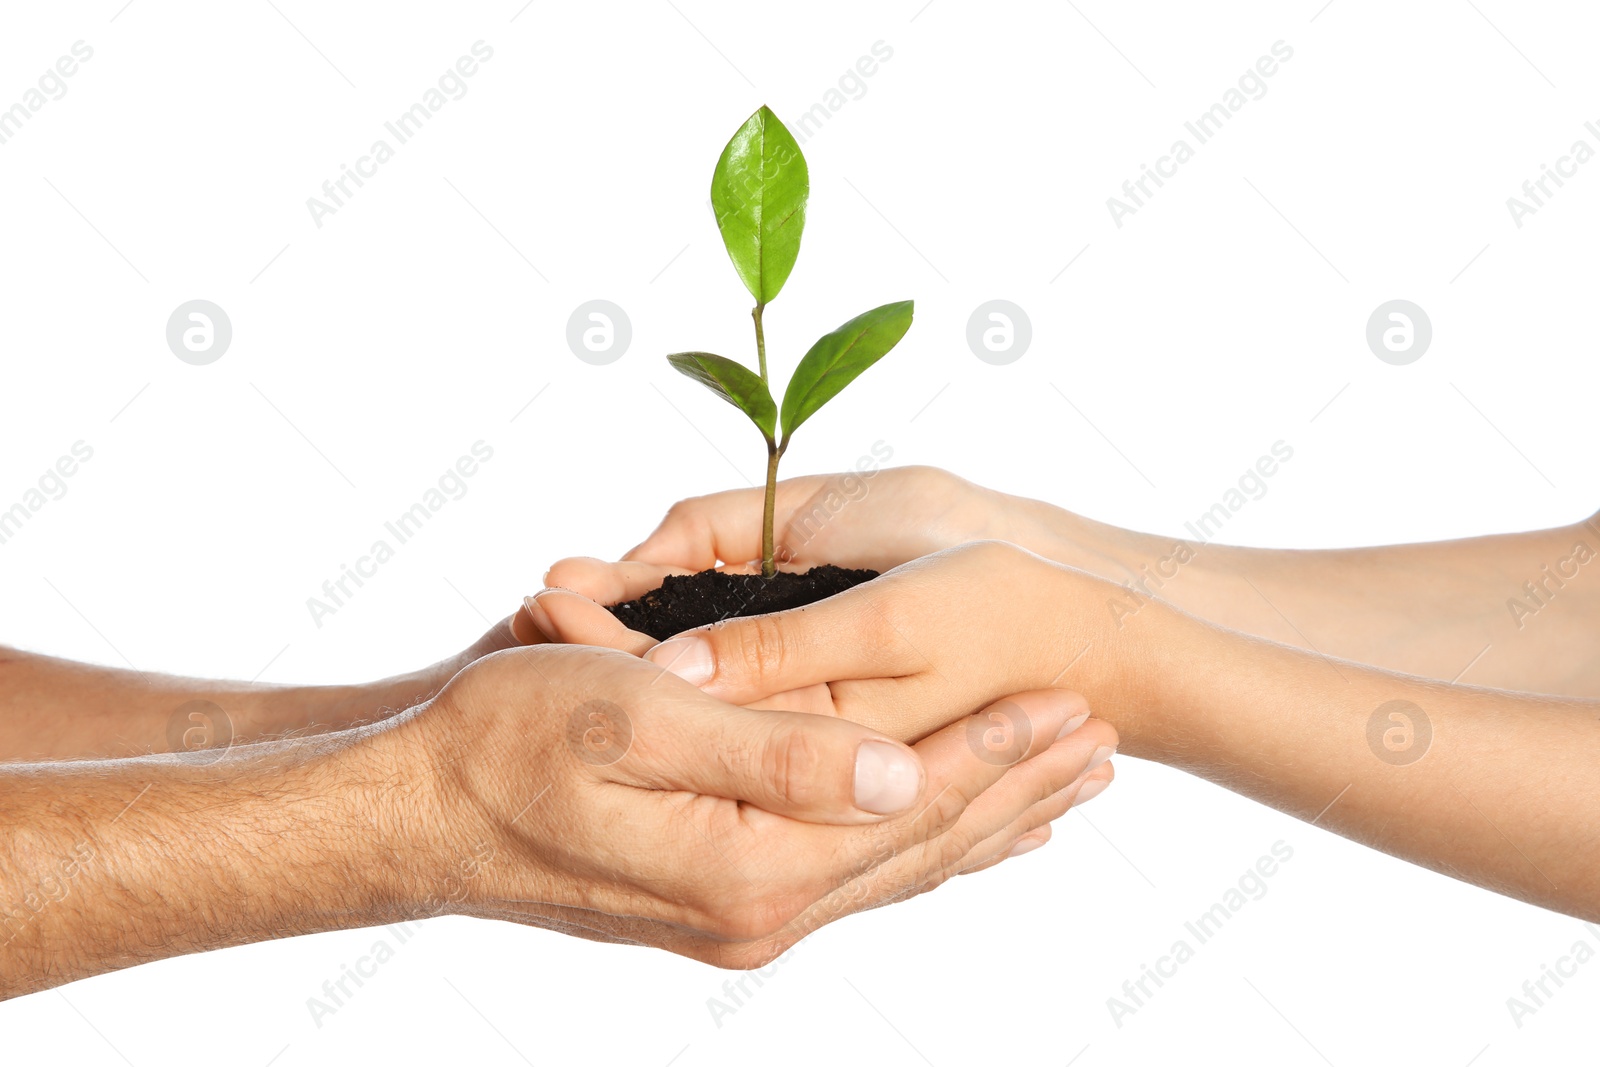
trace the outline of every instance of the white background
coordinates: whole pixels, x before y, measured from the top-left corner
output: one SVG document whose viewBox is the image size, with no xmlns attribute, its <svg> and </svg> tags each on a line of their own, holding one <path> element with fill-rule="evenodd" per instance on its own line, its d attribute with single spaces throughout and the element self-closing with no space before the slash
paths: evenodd
<svg viewBox="0 0 1600 1067">
<path fill-rule="evenodd" d="M 1349 0 L 1189 5 L 927 3 L 768 5 L 726 3 L 343 5 L 100 0 L 8 10 L 0 40 L 0 107 L 11 105 L 79 39 L 95 56 L 0 152 L 5 387 L 0 396 L 0 509 L 12 505 L 80 438 L 95 455 L 0 553 L 1 642 L 115 665 L 276 681 L 359 680 L 427 663 L 471 641 L 567 553 L 615 555 L 638 539 L 673 499 L 756 479 L 761 447 L 737 415 L 668 369 L 662 353 L 696 347 L 749 359 L 748 306 L 705 205 L 711 168 L 728 135 L 763 101 L 793 125 L 879 40 L 894 53 L 804 146 L 813 180 L 804 252 L 767 325 L 779 377 L 818 334 L 871 305 L 913 296 L 918 318 L 904 345 L 815 420 L 785 461 L 788 474 L 846 468 L 881 438 L 899 463 L 930 463 L 1123 525 L 1177 534 L 1280 438 L 1295 456 L 1225 531 L 1229 541 L 1274 546 L 1349 546 L 1535 528 L 1586 516 L 1598 498 L 1591 451 L 1597 162 L 1516 228 L 1504 202 L 1600 118 L 1594 12 L 1583 5 Z M 344 1009 L 315 1026 L 305 1002 L 380 935 L 352 930 L 161 962 L 0 1006 L 6 1060 L 117 1064 L 552 1063 L 1144 1063 L 1225 1050 L 1230 1061 L 1284 1064 L 1571 1062 L 1585 1052 L 1600 966 L 1591 964 L 1517 1028 L 1505 1000 L 1588 933 L 1581 924 L 1409 866 L 1165 768 L 1121 759 L 1117 784 L 1034 856 L 815 934 L 720 1028 L 705 1005 L 729 976 L 696 963 L 487 922 L 431 920 Z M 468 489 L 319 629 L 305 603 L 479 439 L 495 449 Z M 1294 857 L 1144 1008 L 1115 1025 L 1107 1000 L 1281 839 Z M 1139 213 L 1114 226 L 1105 203 L 1281 39 L 1294 57 Z M 494 58 L 320 230 L 305 205 L 480 39 Z M 1363 339 L 1371 310 L 1394 297 L 1416 301 L 1433 320 L 1433 347 L 1409 367 L 1380 363 Z M 615 301 L 632 318 L 631 348 L 607 367 L 581 363 L 564 341 L 568 314 L 593 297 Z M 235 339 L 212 366 L 182 364 L 164 342 L 168 314 L 195 297 L 227 309 Z M 991 297 L 1026 308 L 1034 341 L 1015 364 L 992 367 L 967 349 L 966 318 Z"/>
</svg>

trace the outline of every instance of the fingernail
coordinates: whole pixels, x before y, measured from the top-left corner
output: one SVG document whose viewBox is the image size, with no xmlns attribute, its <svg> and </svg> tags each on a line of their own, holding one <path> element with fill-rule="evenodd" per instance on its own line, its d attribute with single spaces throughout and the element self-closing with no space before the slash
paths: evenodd
<svg viewBox="0 0 1600 1067">
<path fill-rule="evenodd" d="M 1084 773 L 1087 774 L 1107 762 L 1115 753 L 1116 749 L 1112 746 L 1100 746 L 1095 751 L 1086 765 Z"/>
<path fill-rule="evenodd" d="M 920 764 L 912 754 L 900 746 L 882 740 L 866 740 L 859 745 L 855 768 L 854 789 L 856 806 L 861 810 L 881 815 L 894 814 L 908 809 L 919 797 L 922 788 Z"/>
<path fill-rule="evenodd" d="M 647 652 L 645 658 L 694 685 L 700 686 L 710 681 L 715 673 L 715 662 L 710 644 L 701 637 L 680 637 L 671 639 L 655 646 Z"/>
<path fill-rule="evenodd" d="M 1066 721 L 1059 730 L 1056 740 L 1060 740 L 1074 731 L 1090 718 L 1089 713 L 1084 712 Z"/>
<path fill-rule="evenodd" d="M 1013 858 L 1027 853 L 1037 849 L 1046 843 L 1046 839 L 1038 838 L 1024 838 L 1016 843 L 1007 854 L 1007 858 Z"/>
<path fill-rule="evenodd" d="M 1105 779 L 1092 779 L 1084 784 L 1079 790 L 1073 801 L 1074 807 L 1084 804 L 1100 794 L 1110 783 Z"/>
<path fill-rule="evenodd" d="M 553 638 L 557 636 L 552 623 L 546 611 L 538 603 L 538 596 L 543 594 L 536 594 L 524 598 L 525 609 L 535 627 L 547 638 Z"/>
</svg>

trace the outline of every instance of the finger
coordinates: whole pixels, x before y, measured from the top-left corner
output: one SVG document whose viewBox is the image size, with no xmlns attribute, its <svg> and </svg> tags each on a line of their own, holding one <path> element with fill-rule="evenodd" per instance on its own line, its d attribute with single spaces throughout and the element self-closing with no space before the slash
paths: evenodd
<svg viewBox="0 0 1600 1067">
<path fill-rule="evenodd" d="M 854 846 L 836 851 L 849 862 L 826 866 L 813 860 L 811 886 L 823 888 L 781 932 L 790 942 L 843 914 L 882 906 L 930 890 L 964 867 L 989 862 L 978 844 L 999 849 L 997 828 L 1002 828 L 1007 851 L 1024 836 L 1047 837 L 1049 821 L 1065 812 L 1072 802 L 1073 776 L 1086 762 L 1085 749 L 1097 750 L 1116 735 L 1109 725 L 1091 718 L 1067 736 L 1085 734 L 1070 746 L 1062 738 L 1038 752 L 1038 744 L 1030 745 L 1030 757 L 1001 773 L 1000 779 L 981 794 L 984 803 L 967 806 L 944 834 L 905 848 L 905 841 L 883 836 L 894 828 L 887 825 L 859 832 L 869 848 Z M 1041 714 L 1033 721 L 1035 737 L 1049 737 L 1056 722 L 1055 734 L 1079 718 L 1082 702 L 1060 693 L 1055 715 Z M 966 744 L 953 725 L 917 747 L 926 759 L 940 745 L 955 751 Z M 1037 712 L 1040 693 L 1011 698 Z M 1102 764 L 1088 777 L 1109 776 L 1109 764 Z M 938 797 L 954 795 L 954 790 L 944 790 L 930 806 L 943 803 Z M 927 830 L 920 811 L 915 821 L 919 830 Z M 937 786 L 937 779 L 930 773 L 929 793 Z M 968 750 L 968 760 L 987 764 Z M 830 832 L 812 827 L 814 836 Z"/>
<path fill-rule="evenodd" d="M 799 689 L 766 697 L 748 706 L 765 710 L 802 712 L 842 717 L 832 697 L 830 688 L 825 684 L 817 684 Z M 911 739 L 901 736 L 893 731 L 878 730 L 909 744 Z M 877 729 L 868 723 L 868 729 Z"/>
<path fill-rule="evenodd" d="M 956 873 L 968 874 L 986 869 L 1014 856 L 1023 854 L 1032 848 L 1017 849 L 1023 842 L 1036 838 L 1041 845 L 1048 837 L 1049 824 L 1069 811 L 1090 801 L 1107 787 L 1114 778 L 1113 765 L 1109 762 L 1098 766 L 1067 788 L 1035 804 L 1009 826 L 974 847 L 962 861 L 962 869 Z"/>
<path fill-rule="evenodd" d="M 1031 805 L 1068 786 L 1080 776 L 1106 738 L 1115 736 L 1108 724 L 1091 719 L 1083 696 L 1065 690 L 1037 690 L 1010 696 L 940 730 L 915 746 L 932 783 L 945 791 L 946 799 L 932 806 L 928 817 L 944 825 L 928 827 L 931 837 L 964 817 L 973 844 L 1002 829 Z M 1003 789 L 989 790 L 1006 779 Z"/>
<path fill-rule="evenodd" d="M 969 836 L 969 847 L 1004 831 L 1025 816 L 1031 805 L 1044 803 L 1063 791 L 1073 795 L 1085 777 L 1105 765 L 1115 751 L 1116 733 L 1109 723 L 1096 719 L 1089 720 L 1048 747 L 1044 753 L 1010 767 L 998 784 L 972 799 L 962 815 L 962 832 Z M 935 757 L 925 754 L 925 762 L 934 763 Z M 1019 833 L 1037 823 L 1020 826 Z M 938 772 L 930 765 L 930 775 Z"/>
<path fill-rule="evenodd" d="M 863 831 L 849 847 L 835 849 L 836 861 L 826 866 L 812 861 L 813 884 L 833 887 L 819 905 L 842 893 L 853 901 L 849 911 L 871 908 L 931 889 L 964 867 L 986 859 L 972 851 L 1004 829 L 1010 842 L 1065 811 L 1069 802 L 1059 794 L 1071 787 L 1088 758 L 1082 751 L 1116 735 L 1109 725 L 1089 718 L 1075 729 L 1066 729 L 1082 717 L 1083 701 L 1075 694 L 1056 691 L 1036 691 L 1011 697 L 1009 715 L 1026 714 L 1032 739 L 1021 762 L 1009 768 L 988 762 L 969 747 L 965 723 L 952 724 L 915 747 L 929 769 L 929 784 L 920 808 L 909 819 Z M 1071 745 L 1053 739 L 1065 732 L 1067 737 L 1087 730 L 1088 737 Z M 802 924 L 811 922 L 812 908 L 802 914 Z M 954 767 L 954 777 L 941 780 Z M 827 832 L 813 827 L 813 835 Z M 979 801 L 968 801 L 975 791 Z"/>
<path fill-rule="evenodd" d="M 640 544 L 623 556 L 624 560 L 701 570 L 715 566 L 718 561 L 742 563 L 761 556 L 764 489 L 741 489 L 728 491 L 682 501 L 671 508 L 656 529 Z"/>
<path fill-rule="evenodd" d="M 805 822 L 852 826 L 879 822 L 911 809 L 924 794 L 927 780 L 921 761 L 911 748 L 852 722 L 828 716 L 786 711 L 754 711 L 714 701 L 665 676 L 651 700 L 631 714 L 623 755 L 604 767 L 612 781 L 653 789 L 674 790 L 744 801 L 763 811 Z"/>
<path fill-rule="evenodd" d="M 634 562 L 611 563 L 590 557 L 572 557 L 556 562 L 545 575 L 545 586 L 572 590 L 600 604 L 610 605 L 635 599 L 660 587 L 665 577 L 693 572 L 674 567 Z"/>
<path fill-rule="evenodd" d="M 641 656 L 659 643 L 654 637 L 629 629 L 608 610 L 587 598 L 567 589 L 547 589 L 525 599 L 524 609 L 511 619 L 514 634 L 519 627 L 538 629 L 532 640 L 524 639 L 524 643 L 550 642 L 589 645 L 613 649 Z M 752 706 L 763 710 L 804 712 L 839 717 L 827 684 L 818 684 L 765 697 Z"/>
<path fill-rule="evenodd" d="M 1047 823 L 1014 838 L 1009 838 L 993 850 L 988 850 L 986 844 L 977 848 L 968 856 L 982 856 L 972 865 L 964 867 L 954 873 L 964 875 L 986 870 L 1008 859 L 1033 851 L 1047 843 L 1052 835 L 1051 826 Z"/>
<path fill-rule="evenodd" d="M 710 694 L 734 703 L 749 703 L 770 694 L 838 680 L 892 678 L 924 669 L 926 662 L 896 631 L 876 602 L 877 596 L 867 583 L 799 610 L 730 620 L 671 638 L 647 654 L 647 658 Z"/>
<path fill-rule="evenodd" d="M 507 620 L 509 634 L 516 644 L 529 645 L 549 643 L 551 638 L 539 629 L 533 616 L 528 611 L 525 597 L 525 603 L 523 608 L 513 613 Z"/>
<path fill-rule="evenodd" d="M 570 644 L 592 645 L 619 650 L 638 656 L 656 645 L 655 638 L 629 629 L 608 610 L 586 597 L 564 589 L 546 589 L 532 597 L 525 598 L 525 611 L 540 631 L 552 641 Z"/>
</svg>

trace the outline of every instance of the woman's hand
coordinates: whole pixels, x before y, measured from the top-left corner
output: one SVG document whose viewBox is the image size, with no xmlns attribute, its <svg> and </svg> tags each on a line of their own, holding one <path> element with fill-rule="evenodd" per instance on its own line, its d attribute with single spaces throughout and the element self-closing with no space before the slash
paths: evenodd
<svg viewBox="0 0 1600 1067">
<path fill-rule="evenodd" d="M 627 629 L 605 609 L 572 591 L 548 590 L 530 599 L 519 629 L 538 629 L 558 640 L 616 648 L 644 656 L 720 698 L 743 705 L 834 714 L 906 739 L 921 737 L 959 716 L 1014 692 L 1067 685 L 1086 693 L 1098 710 L 1128 713 L 1121 678 L 1135 658 L 1127 656 L 1133 636 L 1112 604 L 1126 605 L 1124 589 L 1050 562 L 1007 542 L 972 542 L 912 562 L 805 609 L 727 621 L 661 642 Z"/>
<path fill-rule="evenodd" d="M 1022 542 L 1029 503 L 980 486 L 937 468 L 916 466 L 874 471 L 794 478 L 778 483 L 775 513 L 774 555 L 784 569 L 803 570 L 820 564 L 887 570 L 921 556 L 972 540 L 1000 538 Z M 759 569 L 764 490 L 752 487 L 688 499 L 673 506 L 654 532 L 615 564 L 582 557 L 558 561 L 546 575 L 546 585 L 572 589 L 607 605 L 631 599 L 659 586 L 667 575 L 693 573 L 722 564 L 734 572 Z"/>
</svg>

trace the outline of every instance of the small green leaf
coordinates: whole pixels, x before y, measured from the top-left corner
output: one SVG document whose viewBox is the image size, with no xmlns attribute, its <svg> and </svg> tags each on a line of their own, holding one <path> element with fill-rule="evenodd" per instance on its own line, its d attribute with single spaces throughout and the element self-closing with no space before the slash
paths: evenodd
<svg viewBox="0 0 1600 1067">
<path fill-rule="evenodd" d="M 789 383 L 783 400 L 782 421 L 785 443 L 797 428 L 869 367 L 890 351 L 906 333 L 912 323 L 914 303 L 908 300 L 884 305 L 859 315 L 818 340 L 800 361 Z"/>
<path fill-rule="evenodd" d="M 675 369 L 698 382 L 745 413 L 770 442 L 774 437 L 776 426 L 776 406 L 766 385 L 759 376 L 741 364 L 721 356 L 700 352 L 670 354 L 667 359 Z"/>
<path fill-rule="evenodd" d="M 726 146 L 714 170 L 711 191 L 712 205 L 723 240 L 738 275 L 761 306 L 771 301 L 783 287 L 797 259 L 809 192 L 808 168 L 797 142 L 775 114 L 763 105 L 743 124 Z"/>
</svg>

